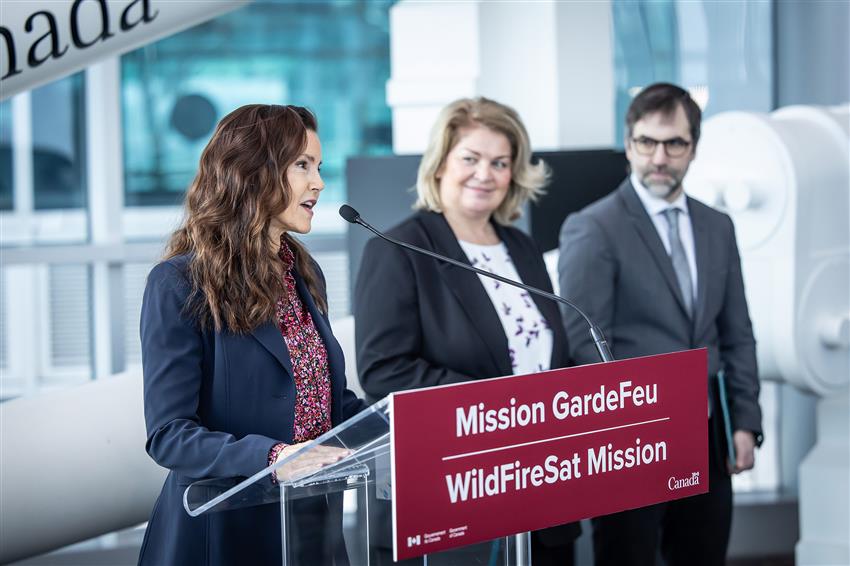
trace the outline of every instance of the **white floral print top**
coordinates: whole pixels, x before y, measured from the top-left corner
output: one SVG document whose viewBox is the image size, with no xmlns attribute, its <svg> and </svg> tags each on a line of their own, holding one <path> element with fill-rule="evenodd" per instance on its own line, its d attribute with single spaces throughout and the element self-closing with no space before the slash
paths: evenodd
<svg viewBox="0 0 850 566">
<path fill-rule="evenodd" d="M 496 310 L 507 337 L 513 374 L 522 374 L 548 370 L 550 366 L 553 344 L 553 332 L 528 292 L 519 288 L 479 275 L 480 280 Z M 493 245 L 481 245 L 459 240 L 461 247 L 474 267 L 517 281 L 521 281 L 504 243 Z"/>
</svg>

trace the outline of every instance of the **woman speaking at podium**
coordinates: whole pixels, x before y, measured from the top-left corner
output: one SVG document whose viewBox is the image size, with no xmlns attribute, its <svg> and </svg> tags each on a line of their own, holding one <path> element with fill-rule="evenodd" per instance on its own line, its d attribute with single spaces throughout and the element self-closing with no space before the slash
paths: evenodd
<svg viewBox="0 0 850 566">
<path fill-rule="evenodd" d="M 292 234 L 309 233 L 316 203 L 324 186 L 319 172 L 322 158 L 315 117 L 306 109 L 294 106 L 252 105 L 239 108 L 223 118 L 201 156 L 199 170 L 186 195 L 184 223 L 171 235 L 165 259 L 149 273 L 140 317 L 148 454 L 170 472 L 149 521 L 139 560 L 140 564 L 279 564 L 281 559 L 280 509 L 274 504 L 191 517 L 182 508 L 183 489 L 198 478 L 251 476 L 361 410 L 363 404 L 346 388 L 343 355 L 328 322 L 325 282 L 319 267 Z M 328 529 L 302 527 L 298 533 L 307 556 L 298 556 L 304 564 L 342 564 Z M 338 460 L 345 453 L 328 447 L 277 471 L 279 477 Z"/>
<path fill-rule="evenodd" d="M 376 238 L 369 241 L 364 252 L 355 291 L 355 317 L 359 375 L 365 392 L 375 401 L 395 391 L 546 370 L 568 365 L 568 350 L 558 305 L 522 290 L 406 250 Z M 525 202 L 539 195 L 548 179 L 548 167 L 541 161 L 532 164 L 529 137 L 517 113 L 511 108 L 486 98 L 461 99 L 444 108 L 435 123 L 418 171 L 416 213 L 388 232 L 392 237 L 491 272 L 549 291 L 553 290 L 541 253 L 531 238 L 512 226 Z M 581 530 L 576 523 L 532 533 L 532 560 L 535 565 L 572 563 L 573 542 Z"/>
</svg>

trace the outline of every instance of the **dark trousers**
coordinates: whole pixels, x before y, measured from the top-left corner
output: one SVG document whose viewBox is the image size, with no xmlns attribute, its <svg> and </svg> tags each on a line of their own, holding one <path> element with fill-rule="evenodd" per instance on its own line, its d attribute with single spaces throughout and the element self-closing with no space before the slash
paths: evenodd
<svg viewBox="0 0 850 566">
<path fill-rule="evenodd" d="M 429 556 L 429 564 L 435 564 L 439 566 L 494 566 L 504 563 L 504 539 L 453 550 L 443 554 L 437 554 Z M 556 546 L 549 546 L 542 543 L 533 533 L 531 539 L 531 566 L 574 566 L 574 544 L 572 540 L 566 543 Z M 373 553 L 371 562 L 377 566 L 422 566 L 423 562 L 422 558 L 417 558 L 393 562 L 391 549 L 379 548 Z"/>
<path fill-rule="evenodd" d="M 595 566 L 655 566 L 658 549 L 668 566 L 720 566 L 724 564 L 729 540 L 732 512 L 732 485 L 723 456 L 725 452 L 725 437 L 717 431 L 713 416 L 709 423 L 709 492 L 704 494 L 592 519 L 594 556 Z"/>
<path fill-rule="evenodd" d="M 575 562 L 574 553 L 574 541 L 570 540 L 554 546 L 545 543 L 548 541 L 541 541 L 541 537 L 537 536 L 538 532 L 532 532 L 531 537 L 531 566 L 574 566 Z"/>
</svg>

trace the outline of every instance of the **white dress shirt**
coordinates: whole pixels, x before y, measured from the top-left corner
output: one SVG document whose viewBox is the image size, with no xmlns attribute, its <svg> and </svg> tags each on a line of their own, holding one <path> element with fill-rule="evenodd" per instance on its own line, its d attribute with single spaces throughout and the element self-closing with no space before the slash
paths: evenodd
<svg viewBox="0 0 850 566">
<path fill-rule="evenodd" d="M 688 264 L 692 282 L 694 303 L 697 296 L 697 275 L 693 229 L 684 191 L 671 203 L 662 198 L 653 195 L 640 181 L 636 175 L 632 173 L 630 180 L 640 200 L 652 221 L 668 255 L 671 255 L 671 247 L 668 235 L 669 225 L 663 213 L 669 208 L 676 208 L 680 210 L 678 222 L 680 239 L 682 243 Z"/>
</svg>

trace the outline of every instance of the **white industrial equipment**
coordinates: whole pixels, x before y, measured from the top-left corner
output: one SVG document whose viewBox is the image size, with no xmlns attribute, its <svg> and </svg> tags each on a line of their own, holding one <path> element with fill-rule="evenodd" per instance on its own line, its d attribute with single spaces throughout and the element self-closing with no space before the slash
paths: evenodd
<svg viewBox="0 0 850 566">
<path fill-rule="evenodd" d="M 795 550 L 798 564 L 850 564 L 850 402 L 850 180 L 850 106 L 828 108 L 792 106 L 767 114 L 732 112 L 718 114 L 704 122 L 695 160 L 684 183 L 690 195 L 728 212 L 735 222 L 750 311 L 756 337 L 761 378 L 786 382 L 820 396 L 817 409 L 817 443 L 800 466 L 800 539 Z"/>
<path fill-rule="evenodd" d="M 144 452 L 146 436 L 143 412 L 142 379 L 140 373 L 128 373 L 64 390 L 11 400 L 0 404 L 0 537 L 0 563 L 6 563 L 42 553 L 106 533 L 137 525 L 147 520 L 167 472 L 159 467 Z"/>
</svg>

